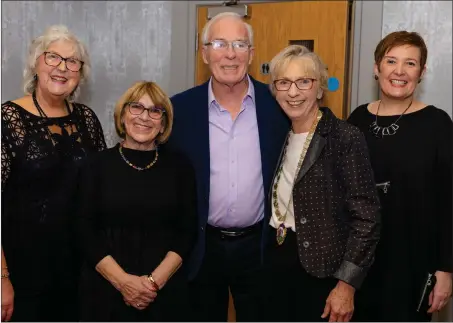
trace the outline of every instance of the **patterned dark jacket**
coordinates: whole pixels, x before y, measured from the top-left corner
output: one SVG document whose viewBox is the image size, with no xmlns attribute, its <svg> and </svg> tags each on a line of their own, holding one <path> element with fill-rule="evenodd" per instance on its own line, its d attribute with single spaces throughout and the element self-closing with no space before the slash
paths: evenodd
<svg viewBox="0 0 453 323">
<path fill-rule="evenodd" d="M 296 180 L 293 192 L 294 209 L 299 256 L 301 264 L 308 273 L 320 278 L 332 276 L 348 283 L 358 289 L 373 261 L 375 249 L 379 239 L 380 229 L 380 206 L 366 144 L 363 134 L 356 127 L 338 119 L 328 108 L 321 108 L 323 115 L 318 125 Z"/>
</svg>

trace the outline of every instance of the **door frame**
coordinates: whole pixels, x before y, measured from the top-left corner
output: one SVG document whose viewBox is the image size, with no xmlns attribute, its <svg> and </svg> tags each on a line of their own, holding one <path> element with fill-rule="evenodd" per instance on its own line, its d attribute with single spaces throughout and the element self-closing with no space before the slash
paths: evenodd
<svg viewBox="0 0 453 323">
<path fill-rule="evenodd" d="M 348 72 L 351 77 L 350 82 L 350 105 L 347 109 L 348 113 L 361 104 L 369 102 L 378 98 L 378 87 L 373 77 L 374 49 L 382 37 L 382 29 L 383 1 L 354 1 L 355 9 L 353 15 L 353 31 L 351 43 L 351 52 L 352 70 Z M 210 1 L 197 0 L 193 1 L 174 1 L 172 5 L 172 42 L 170 95 L 195 86 L 195 81 L 197 22 L 197 7 L 201 5 L 222 5 L 223 1 Z M 279 2 L 274 0 L 244 1 L 238 3 L 243 4 Z M 181 75 L 180 79 L 174 75 Z"/>
</svg>

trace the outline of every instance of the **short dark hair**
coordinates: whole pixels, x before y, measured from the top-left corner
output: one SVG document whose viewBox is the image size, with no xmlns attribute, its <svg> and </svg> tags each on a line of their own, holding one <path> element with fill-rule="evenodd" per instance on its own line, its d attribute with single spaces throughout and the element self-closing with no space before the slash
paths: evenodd
<svg viewBox="0 0 453 323">
<path fill-rule="evenodd" d="M 421 74 L 425 66 L 427 59 L 428 51 L 425 42 L 421 36 L 416 32 L 401 31 L 397 31 L 389 34 L 380 41 L 375 50 L 374 54 L 375 62 L 379 69 L 381 61 L 388 52 L 395 47 L 406 45 L 413 46 L 419 48 L 420 52 L 420 74 Z"/>
</svg>

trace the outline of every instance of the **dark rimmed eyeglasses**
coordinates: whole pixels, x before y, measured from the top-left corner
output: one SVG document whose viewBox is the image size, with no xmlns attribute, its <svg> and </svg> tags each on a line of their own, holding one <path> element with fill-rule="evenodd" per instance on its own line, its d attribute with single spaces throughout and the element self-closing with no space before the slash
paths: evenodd
<svg viewBox="0 0 453 323">
<path fill-rule="evenodd" d="M 276 80 L 273 82 L 276 89 L 276 90 L 281 91 L 288 91 L 291 87 L 293 83 L 294 83 L 299 90 L 308 90 L 312 89 L 313 85 L 313 84 L 316 80 L 317 79 L 309 78 L 301 78 L 294 81 L 291 81 L 287 79 L 280 79 Z"/>
<path fill-rule="evenodd" d="M 138 102 L 128 102 L 125 104 L 128 108 L 129 112 L 133 115 L 140 115 L 146 110 L 147 110 L 149 117 L 153 119 L 158 120 L 162 119 L 162 118 L 165 113 L 165 109 L 162 107 L 157 106 L 153 106 L 149 108 L 147 108 L 142 104 Z"/>
<path fill-rule="evenodd" d="M 246 52 L 251 46 L 247 41 L 239 40 L 228 42 L 230 41 L 222 40 L 211 40 L 213 41 L 203 44 L 206 46 L 211 46 L 214 50 L 219 51 L 227 51 L 231 43 L 231 45 L 233 49 L 239 52 Z"/>
<path fill-rule="evenodd" d="M 60 65 L 63 60 L 65 63 L 66 68 L 71 71 L 76 72 L 80 71 L 84 64 L 84 62 L 73 57 L 65 58 L 53 52 L 44 52 L 44 60 L 47 65 L 54 67 L 56 67 Z"/>
</svg>

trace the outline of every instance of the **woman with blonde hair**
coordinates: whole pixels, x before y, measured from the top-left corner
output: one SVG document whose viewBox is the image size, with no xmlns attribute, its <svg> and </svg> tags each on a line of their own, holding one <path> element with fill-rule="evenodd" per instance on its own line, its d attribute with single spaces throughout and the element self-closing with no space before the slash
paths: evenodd
<svg viewBox="0 0 453 323">
<path fill-rule="evenodd" d="M 265 254 L 266 277 L 272 280 L 272 284 L 266 284 L 267 319 L 271 321 L 319 321 L 342 322 L 351 320 L 354 313 L 354 292 L 360 288 L 374 259 L 374 251 L 379 240 L 380 228 L 379 204 L 366 144 L 362 133 L 355 127 L 336 117 L 329 108 L 322 106 L 322 99 L 327 88 L 328 70 L 318 55 L 299 45 L 292 45 L 285 48 L 272 59 L 270 66 L 271 90 L 282 109 L 291 121 L 292 126 L 287 136 L 273 181 L 271 200 L 272 213 L 269 220 L 270 242 Z"/>
<path fill-rule="evenodd" d="M 79 240 L 84 259 L 80 289 L 80 320 L 85 321 L 183 321 L 189 319 L 188 296 L 186 275 L 181 267 L 192 247 L 197 228 L 195 175 L 191 165 L 181 156 L 160 149 L 170 135 L 173 123 L 173 110 L 169 99 L 156 83 L 143 81 L 135 84 L 125 92 L 116 105 L 114 116 L 116 129 L 123 141 L 91 158 L 81 170 L 77 217 Z"/>
<path fill-rule="evenodd" d="M 81 86 L 89 75 L 90 63 L 88 53 L 81 41 L 64 26 L 58 25 L 50 27 L 31 43 L 24 73 L 24 86 L 25 96 L 2 104 L 1 120 L 2 200 L 2 320 L 29 321 L 73 321 L 77 319 L 76 304 L 78 265 L 71 231 L 77 164 L 88 155 L 106 148 L 101 124 L 95 114 L 89 107 L 75 102 Z"/>
</svg>

